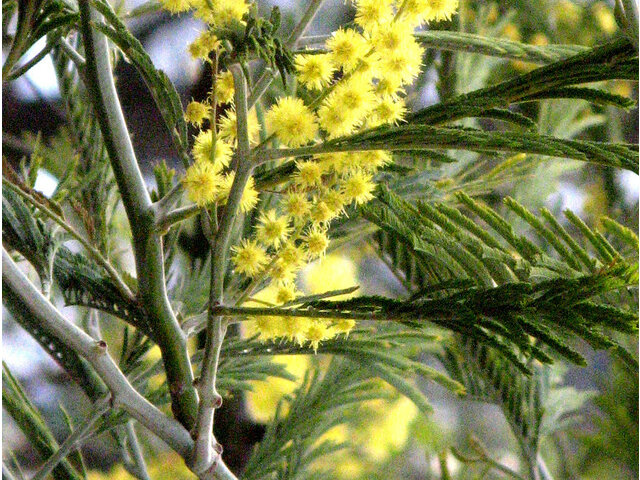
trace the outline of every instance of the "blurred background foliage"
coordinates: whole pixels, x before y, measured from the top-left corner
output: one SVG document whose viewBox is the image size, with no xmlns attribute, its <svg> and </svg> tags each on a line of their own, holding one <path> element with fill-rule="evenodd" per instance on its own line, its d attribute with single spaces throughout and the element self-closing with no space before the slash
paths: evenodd
<svg viewBox="0 0 640 480">
<path fill-rule="evenodd" d="M 380 385 L 372 385 L 379 398 L 339 412 L 341 423 L 327 430 L 319 441 L 352 442 L 356 445 L 316 459 L 309 468 L 327 478 L 359 479 L 417 478 L 513 478 L 520 465 L 517 442 L 498 406 L 479 401 L 462 400 L 443 388 L 426 383 L 420 386 L 435 409 L 431 416 L 421 415 L 411 402 Z M 602 353 L 595 353 L 583 344 L 580 351 L 589 359 L 589 367 L 553 369 L 553 400 L 564 407 L 568 415 L 555 419 L 558 429 L 544 439 L 541 450 L 551 477 L 557 479 L 638 479 L 638 378 Z M 458 153 L 456 164 L 434 164 L 430 178 L 434 200 L 451 200 L 457 190 L 480 196 L 499 210 L 503 196 L 510 195 L 532 210 L 547 206 L 555 214 L 569 207 L 594 227 L 604 214 L 638 232 L 638 175 L 574 161 L 527 158 L 526 167 L 494 172 L 495 163 L 472 153 Z M 435 26 L 540 45 L 559 44 L 597 45 L 619 35 L 611 3 L 601 1 L 511 0 L 498 2 L 460 1 L 460 14 L 449 24 Z M 45 170 L 36 181 L 36 188 L 51 192 L 68 170 L 76 152 L 70 134 L 62 125 L 66 117 L 52 69 L 46 59 L 18 82 L 3 86 L 3 154 L 7 162 L 17 166 L 22 157 L 38 158 Z M 239 394 L 226 401 L 215 427 L 230 465 L 238 470 L 245 465 L 252 447 L 264 436 L 266 421 L 287 414 L 276 406 L 303 383 L 307 369 L 325 369 L 330 355 L 281 355 L 273 359 L 283 367 L 279 375 L 252 382 L 246 399 Z M 4 359 L 43 414 L 56 436 L 62 440 L 68 431 L 64 411 L 72 418 L 80 418 L 88 407 L 57 366 L 40 351 L 37 344 L 11 322 L 3 321 Z M 150 53 L 156 65 L 168 73 L 185 102 L 206 98 L 209 72 L 190 60 L 185 47 L 197 35 L 199 23 L 189 17 L 158 13 L 130 19 L 129 26 Z M 414 109 L 509 78 L 535 67 L 531 64 L 466 53 L 440 53 L 427 51 L 424 73 L 406 99 Z M 563 100 L 526 104 L 527 114 L 538 120 L 540 133 L 605 141 L 638 142 L 638 110 L 628 112 L 578 101 Z M 361 285 L 358 293 L 396 295 L 405 290 L 366 241 L 338 249 L 306 270 L 298 284 L 307 295 Z M 132 66 L 120 60 L 116 72 L 119 91 L 136 151 L 151 184 L 153 167 L 163 160 L 176 169 L 180 163 L 144 84 Z M 201 278 L 204 241 L 196 222 L 190 222 L 175 239 L 181 246 L 181 259 L 193 274 L 175 280 L 172 287 L 184 290 L 180 297 L 191 301 L 177 309 L 184 315 L 197 310 L 206 294 Z M 132 478 L 123 467 L 112 467 L 121 446 L 105 433 L 82 448 L 91 480 Z M 178 457 L 167 452 L 161 443 L 140 431 L 153 480 L 193 478 Z M 23 465 L 38 464 L 40 458 L 6 414 L 3 418 L 4 460 L 11 465 L 13 456 Z M 325 2 L 313 34 L 323 34 L 352 19 L 354 9 L 338 0 Z M 283 12 L 283 30 L 291 28 L 305 2 L 277 2 Z M 111 350 L 116 356 L 121 349 L 121 325 L 106 321 L 102 323 Z M 128 230 L 120 208 L 114 203 L 111 218 L 103 223 L 121 235 Z M 637 83 L 620 81 L 607 86 L 610 91 L 638 100 Z M 506 218 L 522 232 L 527 225 L 515 215 L 504 211 Z M 122 12 L 140 5 L 129 0 L 113 5 Z M 160 358 L 153 348 L 144 357 L 149 366 Z M 274 293 L 266 290 L 255 297 L 268 302 Z M 123 248 L 116 243 L 103 246 L 116 254 Z M 431 365 L 439 365 L 432 355 L 421 359 Z M 260 8 L 266 13 L 272 4 L 260 1 Z M 160 376 L 150 378 L 160 388 L 164 379 Z M 251 336 L 251 324 L 238 335 Z M 132 263 L 123 250 L 121 264 Z M 523 159 L 514 157 L 510 164 L 517 167 Z M 637 345 L 629 343 L 626 347 L 637 354 Z M 636 294 L 626 302 L 637 304 Z"/>
</svg>

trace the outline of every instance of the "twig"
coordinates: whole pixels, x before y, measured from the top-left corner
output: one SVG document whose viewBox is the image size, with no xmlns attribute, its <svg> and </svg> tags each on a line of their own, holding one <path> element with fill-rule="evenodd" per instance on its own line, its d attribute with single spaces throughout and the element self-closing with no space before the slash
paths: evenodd
<svg viewBox="0 0 640 480">
<path fill-rule="evenodd" d="M 4 247 L 2 253 L 3 287 L 10 289 L 26 310 L 39 320 L 43 328 L 47 329 L 69 349 L 86 359 L 105 383 L 113 395 L 113 405 L 123 409 L 185 458 L 193 448 L 193 443 L 186 429 L 178 422 L 166 416 L 134 389 L 108 353 L 106 343 L 102 341 L 95 341 L 81 329 L 63 317 L 60 313 L 37 289 L 24 275 L 13 261 Z"/>
<path fill-rule="evenodd" d="M 154 339 L 160 347 L 168 379 L 172 410 L 179 422 L 189 429 L 193 426 L 197 409 L 197 394 L 193 385 L 193 375 L 185 337 L 170 304 L 166 291 L 162 237 L 155 231 L 156 213 L 138 165 L 116 91 L 110 63 L 107 39 L 104 35 L 92 29 L 92 22 L 99 20 L 100 15 L 91 8 L 89 0 L 79 0 L 81 30 L 86 58 L 86 84 L 98 119 L 105 144 L 131 228 L 139 289 L 139 299 L 146 311 L 150 322 L 154 327 Z"/>
<path fill-rule="evenodd" d="M 50 52 L 57 42 L 57 38 L 49 41 L 41 51 L 28 61 L 23 64 L 10 72 L 7 76 L 5 81 L 9 81 L 14 80 L 18 78 L 23 75 L 38 63 Z"/>
<path fill-rule="evenodd" d="M 237 158 L 234 181 L 215 238 L 212 255 L 211 272 L 210 304 L 207 322 L 205 353 L 198 382 L 198 391 L 200 399 L 195 430 L 195 447 L 190 467 L 198 474 L 203 474 L 208 471 L 216 472 L 221 452 L 213 434 L 214 410 L 222 405 L 222 400 L 216 389 L 216 379 L 220 352 L 228 324 L 221 316 L 213 314 L 213 307 L 222 303 L 224 291 L 224 275 L 226 270 L 228 249 L 234 222 L 238 212 L 243 193 L 252 171 L 248 133 L 247 116 L 247 85 L 241 66 L 235 63 L 229 67 L 234 79 L 238 140 Z"/>
<path fill-rule="evenodd" d="M 128 441 L 131 453 L 133 456 L 133 465 L 135 466 L 136 474 L 141 480 L 151 480 L 147 471 L 146 465 L 140 444 L 139 444 L 136 432 L 135 432 L 133 420 L 128 420 L 126 427 L 127 441 Z"/>
<path fill-rule="evenodd" d="M 76 68 L 80 71 L 84 69 L 86 62 L 84 58 L 77 51 L 63 36 L 58 39 L 58 44 L 67 55 L 70 60 L 75 64 Z"/>
<path fill-rule="evenodd" d="M 93 406 L 91 410 L 81 425 L 76 428 L 67 438 L 57 451 L 50 457 L 47 460 L 35 474 L 31 480 L 43 480 L 51 473 L 61 460 L 67 456 L 77 445 L 78 441 L 83 437 L 110 407 L 111 396 L 109 395 L 97 401 Z"/>
<path fill-rule="evenodd" d="M 195 204 L 191 204 L 183 207 L 176 208 L 160 218 L 156 222 L 156 231 L 162 235 L 166 234 L 172 226 L 197 214 L 201 211 L 201 207 Z"/>
<path fill-rule="evenodd" d="M 102 254 L 77 232 L 73 227 L 44 204 L 38 201 L 30 195 L 3 177 L 2 182 L 3 186 L 15 193 L 41 211 L 48 217 L 60 226 L 84 247 L 92 258 L 104 268 L 115 283 L 118 289 L 130 302 L 136 302 L 135 296 L 108 260 L 103 257 Z"/>
</svg>

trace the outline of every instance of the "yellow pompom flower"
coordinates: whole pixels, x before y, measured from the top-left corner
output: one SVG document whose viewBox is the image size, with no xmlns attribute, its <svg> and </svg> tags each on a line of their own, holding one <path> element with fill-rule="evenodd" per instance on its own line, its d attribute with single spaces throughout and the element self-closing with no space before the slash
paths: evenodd
<svg viewBox="0 0 640 480">
<path fill-rule="evenodd" d="M 296 183 L 304 187 L 312 187 L 320 185 L 322 182 L 322 177 L 323 171 L 321 166 L 318 162 L 312 161 L 296 161 L 297 172 L 294 177 Z"/>
<path fill-rule="evenodd" d="M 216 35 L 209 31 L 203 31 L 195 41 L 190 44 L 188 48 L 190 54 L 194 59 L 209 60 L 209 53 L 219 48 L 220 42 Z"/>
<path fill-rule="evenodd" d="M 425 22 L 430 14 L 430 0 L 404 0 L 402 4 L 402 11 L 400 16 L 404 22 L 405 21 L 414 26 L 419 25 Z"/>
<path fill-rule="evenodd" d="M 347 203 L 343 194 L 339 190 L 330 189 L 323 193 L 321 197 L 322 200 L 327 206 L 334 215 L 337 216 L 344 213 L 344 207 L 346 203 Z"/>
<path fill-rule="evenodd" d="M 359 122 L 366 113 L 373 107 L 375 100 L 375 96 L 373 92 L 372 86 L 367 77 L 357 74 L 352 76 L 347 80 L 340 83 L 334 90 L 331 95 L 334 97 L 334 101 L 348 111 L 354 122 Z"/>
<path fill-rule="evenodd" d="M 281 97 L 273 107 L 267 112 L 266 121 L 272 131 L 284 145 L 292 147 L 297 147 L 305 144 L 314 139 L 317 133 L 318 129 L 314 113 L 307 107 L 301 99 L 292 97 Z"/>
<path fill-rule="evenodd" d="M 195 125 L 200 126 L 205 119 L 208 118 L 209 112 L 209 107 L 202 103 L 196 101 L 192 101 L 187 105 L 184 116 L 186 121 Z"/>
<path fill-rule="evenodd" d="M 232 101 L 234 97 L 234 84 L 233 77 L 230 71 L 226 71 L 219 73 L 216 77 L 215 87 L 216 101 L 219 104 L 228 103 Z"/>
<path fill-rule="evenodd" d="M 204 206 L 215 201 L 217 197 L 222 181 L 222 177 L 218 173 L 218 171 L 211 162 L 197 161 L 188 168 L 182 181 L 190 200 L 200 206 Z"/>
<path fill-rule="evenodd" d="M 272 246 L 276 248 L 287 238 L 291 231 L 291 229 L 288 224 L 288 220 L 286 216 L 278 216 L 275 210 L 272 209 L 262 213 L 259 220 L 259 224 L 256 228 L 258 241 L 268 246 Z"/>
<path fill-rule="evenodd" d="M 330 208 L 324 201 L 316 201 L 313 205 L 311 209 L 310 216 L 314 224 L 324 224 L 328 222 L 338 214 Z"/>
<path fill-rule="evenodd" d="M 351 29 L 344 29 L 340 28 L 332 34 L 331 38 L 327 40 L 326 45 L 330 53 L 333 64 L 337 67 L 341 67 L 347 72 L 351 71 L 357 66 L 360 59 L 366 55 L 370 48 L 366 39 L 356 31 Z"/>
<path fill-rule="evenodd" d="M 234 265 L 236 272 L 252 277 L 261 272 L 269 260 L 265 250 L 253 240 L 243 239 L 240 244 L 231 248 L 233 254 L 231 259 Z"/>
<path fill-rule="evenodd" d="M 324 228 L 314 225 L 308 230 L 306 235 L 302 237 L 306 245 L 308 256 L 313 259 L 323 256 L 329 244 L 329 239 Z"/>
<path fill-rule="evenodd" d="M 284 264 L 292 267 L 293 268 L 297 268 L 303 264 L 305 258 L 305 254 L 301 247 L 297 246 L 289 240 L 278 252 L 278 255 Z"/>
<path fill-rule="evenodd" d="M 408 84 L 413 82 L 420 72 L 422 64 L 422 57 L 425 51 L 413 38 L 404 44 L 402 49 L 395 50 L 382 57 L 380 61 L 381 71 L 384 72 L 384 78 L 389 78 L 391 82 L 396 82 L 400 84 Z"/>
<path fill-rule="evenodd" d="M 370 120 L 368 120 L 368 125 L 373 126 L 384 124 L 396 124 L 400 121 L 403 120 L 407 110 L 404 99 L 394 99 L 389 96 L 385 96 L 379 100 L 372 112 L 373 114 Z"/>
<path fill-rule="evenodd" d="M 331 170 L 335 171 L 337 173 L 341 173 L 349 168 L 348 161 L 348 153 L 342 152 L 333 152 L 331 153 L 318 155 L 314 156 L 315 160 L 320 162 L 322 169 L 327 172 Z"/>
<path fill-rule="evenodd" d="M 253 177 L 250 177 L 246 185 L 240 201 L 240 208 L 241 212 L 245 213 L 253 209 L 257 205 L 259 192 L 255 188 L 255 181 Z M 235 172 L 230 172 L 223 177 L 216 200 L 221 204 L 225 204 L 227 200 L 232 187 L 235 176 Z"/>
<path fill-rule="evenodd" d="M 424 18 L 428 21 L 434 21 L 450 20 L 458 8 L 459 0 L 428 0 L 428 9 Z"/>
<path fill-rule="evenodd" d="M 269 271 L 269 276 L 274 280 L 280 282 L 291 282 L 294 280 L 297 266 L 295 266 L 286 262 L 281 258 L 277 258 L 279 259 L 274 262 Z"/>
<path fill-rule="evenodd" d="M 382 56 L 402 48 L 408 42 L 412 40 L 413 36 L 413 27 L 404 22 L 394 21 L 394 22 L 378 26 L 372 31 L 371 38 L 371 42 L 375 50 Z"/>
<path fill-rule="evenodd" d="M 372 176 L 361 171 L 357 171 L 344 180 L 342 186 L 342 193 L 349 202 L 353 201 L 357 204 L 365 203 L 374 198 L 372 193 L 376 185 L 372 180 Z"/>
<path fill-rule="evenodd" d="M 192 4 L 190 0 L 161 0 L 160 2 L 162 7 L 173 14 L 179 13 L 187 11 L 192 8 Z"/>
<path fill-rule="evenodd" d="M 336 101 L 336 97 L 332 93 L 323 103 L 323 105 L 319 108 L 318 113 L 319 122 L 321 127 L 328 135 L 330 139 L 350 134 L 355 130 L 356 121 L 351 113 Z"/>
<path fill-rule="evenodd" d="M 229 144 L 221 140 L 217 140 L 215 144 L 215 151 L 214 153 L 212 133 L 210 130 L 201 131 L 196 138 L 192 151 L 193 156 L 197 162 L 209 162 L 213 164 L 217 172 L 228 166 L 232 153 L 232 149 Z"/>
<path fill-rule="evenodd" d="M 330 139 L 352 133 L 361 122 L 366 114 L 373 108 L 375 101 L 375 96 L 373 92 L 373 87 L 365 75 L 356 74 L 347 80 L 339 84 L 330 95 L 326 98 L 318 111 L 318 115 L 321 128 L 328 133 Z"/>
<path fill-rule="evenodd" d="M 293 218 L 295 220 L 299 220 L 304 218 L 309 211 L 310 206 L 305 194 L 297 192 L 292 192 L 287 195 L 284 199 L 283 204 L 283 208 L 286 214 Z"/>
<path fill-rule="evenodd" d="M 224 139 L 233 145 L 237 139 L 237 117 L 235 108 L 229 108 L 219 120 L 219 129 L 218 134 L 220 138 Z M 258 121 L 255 109 L 253 109 L 248 113 L 248 135 L 250 143 L 256 143 L 258 140 L 261 126 Z"/>
<path fill-rule="evenodd" d="M 385 97 L 397 98 L 399 94 L 405 94 L 404 90 L 402 87 L 402 81 L 397 77 L 391 76 L 393 77 L 384 77 L 379 79 L 374 89 L 375 93 L 378 95 Z"/>
<path fill-rule="evenodd" d="M 320 342 L 334 337 L 335 333 L 328 325 L 326 321 L 318 320 L 312 321 L 304 334 L 305 338 L 310 344 L 314 351 L 316 353 Z"/>
<path fill-rule="evenodd" d="M 291 282 L 287 283 L 282 283 L 278 285 L 276 292 L 276 302 L 279 304 L 283 304 L 291 301 L 295 299 L 297 295 L 297 291 L 294 283 Z"/>
<path fill-rule="evenodd" d="M 380 168 L 392 162 L 392 157 L 389 152 L 381 150 L 369 150 L 371 151 L 354 152 L 350 154 L 350 158 L 354 165 L 367 172 L 374 172 Z"/>
<path fill-rule="evenodd" d="M 380 24 L 389 22 L 393 17 L 393 13 L 391 7 L 391 0 L 356 0 L 356 10 L 355 23 L 363 28 L 364 31 L 369 32 Z"/>
<path fill-rule="evenodd" d="M 343 319 L 333 322 L 332 328 L 336 334 L 345 334 L 346 337 L 356 325 L 356 321 L 352 319 Z"/>
<path fill-rule="evenodd" d="M 212 2 L 207 0 L 194 0 L 196 10 L 195 17 L 200 19 L 212 26 L 219 28 L 226 26 L 235 21 L 241 21 L 243 17 L 249 10 L 249 4 L 242 0 L 216 0 Z"/>
<path fill-rule="evenodd" d="M 295 56 L 295 64 L 297 72 L 297 78 L 300 83 L 310 89 L 314 90 L 318 90 L 328 85 L 333 75 L 335 69 L 328 54 L 300 54 Z"/>
</svg>

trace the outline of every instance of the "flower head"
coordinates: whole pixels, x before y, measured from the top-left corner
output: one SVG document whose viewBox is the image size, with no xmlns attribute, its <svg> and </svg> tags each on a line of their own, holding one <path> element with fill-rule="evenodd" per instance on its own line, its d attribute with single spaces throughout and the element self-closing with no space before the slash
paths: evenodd
<svg viewBox="0 0 640 480">
<path fill-rule="evenodd" d="M 418 75 L 422 65 L 422 58 L 424 50 L 413 38 L 405 42 L 402 49 L 395 50 L 382 57 L 380 63 L 382 72 L 384 72 L 384 79 L 389 79 L 388 81 L 392 83 L 403 84 L 410 84 Z"/>
<path fill-rule="evenodd" d="M 322 182 L 322 177 L 323 171 L 321 166 L 318 162 L 312 161 L 297 161 L 296 163 L 297 171 L 295 175 L 296 183 L 304 187 L 312 187 L 320 185 Z"/>
<path fill-rule="evenodd" d="M 249 5 L 243 0 L 218 0 L 211 2 L 204 0 L 193 0 L 196 8 L 195 16 L 206 22 L 210 25 L 219 28 L 224 27 L 235 21 L 239 22 L 249 10 Z"/>
<path fill-rule="evenodd" d="M 341 28 L 333 33 L 332 37 L 326 41 L 326 45 L 330 52 L 332 62 L 337 67 L 341 67 L 346 71 L 352 71 L 357 65 L 360 58 L 365 56 L 369 49 L 368 41 L 361 35 L 353 29 L 343 29 Z"/>
<path fill-rule="evenodd" d="M 457 0 L 428 0 L 428 10 L 425 19 L 428 21 L 436 20 L 434 21 L 450 20 L 457 10 L 459 1 Z"/>
<path fill-rule="evenodd" d="M 164 9 L 172 13 L 172 14 L 184 12 L 192 8 L 192 2 L 189 0 L 161 0 L 161 4 Z"/>
<path fill-rule="evenodd" d="M 234 106 L 226 111 L 219 121 L 219 137 L 226 140 L 231 144 L 235 144 L 237 137 L 237 116 Z M 253 109 L 249 112 L 247 120 L 248 135 L 250 143 L 256 143 L 258 139 L 260 131 L 260 127 L 255 110 Z"/>
<path fill-rule="evenodd" d="M 204 120 L 208 117 L 209 113 L 209 107 L 203 103 L 192 101 L 187 106 L 185 113 L 185 120 L 195 125 L 200 126 Z"/>
<path fill-rule="evenodd" d="M 213 146 L 213 139 L 211 130 L 203 130 L 198 135 L 195 140 L 192 152 L 196 162 L 211 162 L 218 172 L 224 167 L 228 166 L 232 153 L 232 149 L 229 144 L 221 140 L 217 140 L 215 144 L 215 152 Z"/>
<path fill-rule="evenodd" d="M 268 246 L 273 246 L 277 249 L 281 242 L 285 240 L 290 233 L 291 229 L 288 224 L 288 220 L 286 216 L 278 216 L 273 209 L 266 212 L 263 212 L 260 217 L 260 223 L 257 227 L 257 239 L 264 244 Z"/>
<path fill-rule="evenodd" d="M 290 283 L 282 283 L 277 287 L 276 294 L 276 302 L 279 304 L 283 304 L 291 301 L 295 299 L 297 295 L 297 291 L 294 283 L 288 282 Z"/>
<path fill-rule="evenodd" d="M 368 121 L 368 125 L 375 126 L 382 124 L 396 124 L 403 119 L 407 111 L 404 99 L 395 99 L 390 96 L 385 96 L 381 98 L 373 109 L 372 114 L 373 112 L 372 118 Z"/>
<path fill-rule="evenodd" d="M 300 54 L 295 57 L 295 64 L 297 72 L 297 78 L 300 83 L 310 89 L 320 89 L 328 85 L 333 75 L 335 69 L 328 54 Z"/>
<path fill-rule="evenodd" d="M 366 31 L 369 32 L 377 26 L 383 23 L 387 23 L 392 19 L 391 0 L 356 0 L 356 11 L 355 22 Z"/>
<path fill-rule="evenodd" d="M 318 258 L 324 254 L 329 244 L 329 240 L 325 229 L 316 225 L 314 225 L 309 229 L 307 233 L 303 238 L 307 248 L 307 252 L 310 258 Z"/>
<path fill-rule="evenodd" d="M 381 150 L 369 150 L 371 151 L 352 152 L 350 155 L 350 159 L 355 166 L 367 172 L 375 172 L 380 168 L 392 162 L 392 157 L 389 152 Z"/>
<path fill-rule="evenodd" d="M 218 104 L 228 103 L 232 101 L 234 96 L 234 84 L 233 77 L 230 71 L 225 71 L 220 73 L 216 77 L 215 88 L 216 100 Z"/>
<path fill-rule="evenodd" d="M 404 22 L 395 21 L 393 22 L 377 26 L 372 32 L 371 37 L 371 42 L 376 51 L 381 55 L 385 55 L 396 51 L 403 48 L 406 43 L 412 40 L 413 36 L 413 27 Z"/>
<path fill-rule="evenodd" d="M 200 206 L 204 206 L 215 201 L 221 185 L 222 179 L 215 167 L 211 162 L 197 161 L 188 168 L 182 181 L 188 194 L 188 198 Z"/>
<path fill-rule="evenodd" d="M 305 217 L 309 210 L 309 203 L 307 199 L 305 194 L 298 192 L 292 192 L 287 195 L 284 199 L 283 206 L 285 213 L 294 219 L 299 220 Z"/>
<path fill-rule="evenodd" d="M 316 136 L 318 129 L 315 116 L 311 110 L 307 107 L 301 99 L 292 97 L 282 97 L 278 99 L 277 104 L 271 107 L 266 116 L 266 120 L 272 130 L 283 144 L 292 147 L 297 147 L 307 143 L 312 140 Z"/>
<path fill-rule="evenodd" d="M 301 247 L 297 246 L 289 240 L 278 252 L 278 257 L 282 260 L 284 264 L 292 266 L 295 268 L 299 267 L 303 263 L 305 256 L 304 252 Z"/>
<path fill-rule="evenodd" d="M 280 282 L 291 282 L 294 280 L 296 272 L 296 266 L 284 262 L 282 258 L 278 258 L 269 271 L 269 274 L 273 280 Z"/>
<path fill-rule="evenodd" d="M 371 175 L 365 173 L 361 171 L 357 171 L 348 177 L 342 184 L 342 193 L 349 201 L 353 201 L 357 204 L 365 203 L 374 198 L 372 193 L 375 188 L 375 184 L 372 180 Z"/>
<path fill-rule="evenodd" d="M 232 260 L 236 271 L 251 277 L 254 276 L 260 272 L 268 262 L 268 256 L 262 247 L 258 245 L 256 241 L 247 239 L 243 239 L 240 244 L 231 248 L 233 253 Z"/>
<path fill-rule="evenodd" d="M 209 55 L 211 51 L 218 49 L 220 45 L 220 41 L 217 36 L 209 31 L 204 31 L 199 35 L 197 39 L 190 44 L 188 48 L 190 54 L 194 59 L 209 60 Z"/>
<path fill-rule="evenodd" d="M 306 340 L 308 341 L 316 353 L 320 342 L 328 339 L 332 338 L 335 334 L 329 327 L 326 321 L 319 320 L 315 320 L 310 323 L 305 333 Z"/>
</svg>

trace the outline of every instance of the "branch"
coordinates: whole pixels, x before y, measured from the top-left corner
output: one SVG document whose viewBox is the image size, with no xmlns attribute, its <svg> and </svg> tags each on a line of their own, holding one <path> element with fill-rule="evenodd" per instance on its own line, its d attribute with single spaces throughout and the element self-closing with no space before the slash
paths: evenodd
<svg viewBox="0 0 640 480">
<path fill-rule="evenodd" d="M 127 422 L 126 429 L 126 433 L 131 453 L 133 456 L 132 461 L 132 465 L 135 469 L 137 477 L 143 480 L 151 480 L 148 473 L 140 444 L 139 443 L 135 430 L 133 421 L 131 420 Z"/>
<path fill-rule="evenodd" d="M 105 144 L 132 231 L 140 300 L 146 311 L 154 328 L 153 338 L 160 347 L 165 366 L 174 415 L 188 429 L 194 424 L 197 402 L 197 394 L 193 385 L 193 375 L 186 345 L 186 340 L 169 302 L 166 291 L 162 239 L 155 231 L 155 212 L 135 156 L 117 95 L 111 69 L 107 39 L 101 34 L 92 30 L 92 23 L 99 19 L 99 15 L 90 8 L 89 0 L 80 0 L 81 28 L 85 50 L 87 87 L 99 121 Z"/>
<path fill-rule="evenodd" d="M 156 222 L 156 231 L 161 235 L 166 234 L 172 226 L 191 217 L 196 215 L 201 211 L 201 207 L 195 204 L 189 205 L 177 208 L 160 217 Z"/>
<path fill-rule="evenodd" d="M 201 376 L 198 382 L 198 391 L 200 399 L 195 430 L 195 447 L 191 467 L 197 474 L 210 470 L 216 471 L 216 466 L 222 451 L 213 434 L 214 410 L 222 405 L 222 399 L 216 389 L 216 379 L 220 352 L 228 324 L 222 317 L 213 313 L 213 308 L 222 303 L 224 292 L 224 277 L 227 266 L 227 255 L 234 222 L 238 214 L 241 199 L 253 168 L 250 153 L 247 118 L 247 85 L 241 66 L 233 63 L 229 68 L 233 76 L 235 89 L 235 100 L 237 116 L 238 147 L 235 160 L 235 178 L 215 237 L 212 255 L 211 270 L 210 306 L 207 318 L 205 353 L 201 369 Z"/>
<path fill-rule="evenodd" d="M 3 286 L 11 291 L 21 303 L 24 309 L 39 320 L 42 326 L 50 331 L 71 350 L 86 359 L 96 371 L 112 393 L 114 407 L 121 408 L 169 445 L 173 449 L 186 458 L 194 445 L 188 432 L 179 422 L 167 417 L 133 388 L 108 353 L 106 343 L 102 341 L 95 341 L 86 333 L 63 317 L 60 313 L 38 290 L 24 275 L 3 247 L 2 256 Z"/>
</svg>

